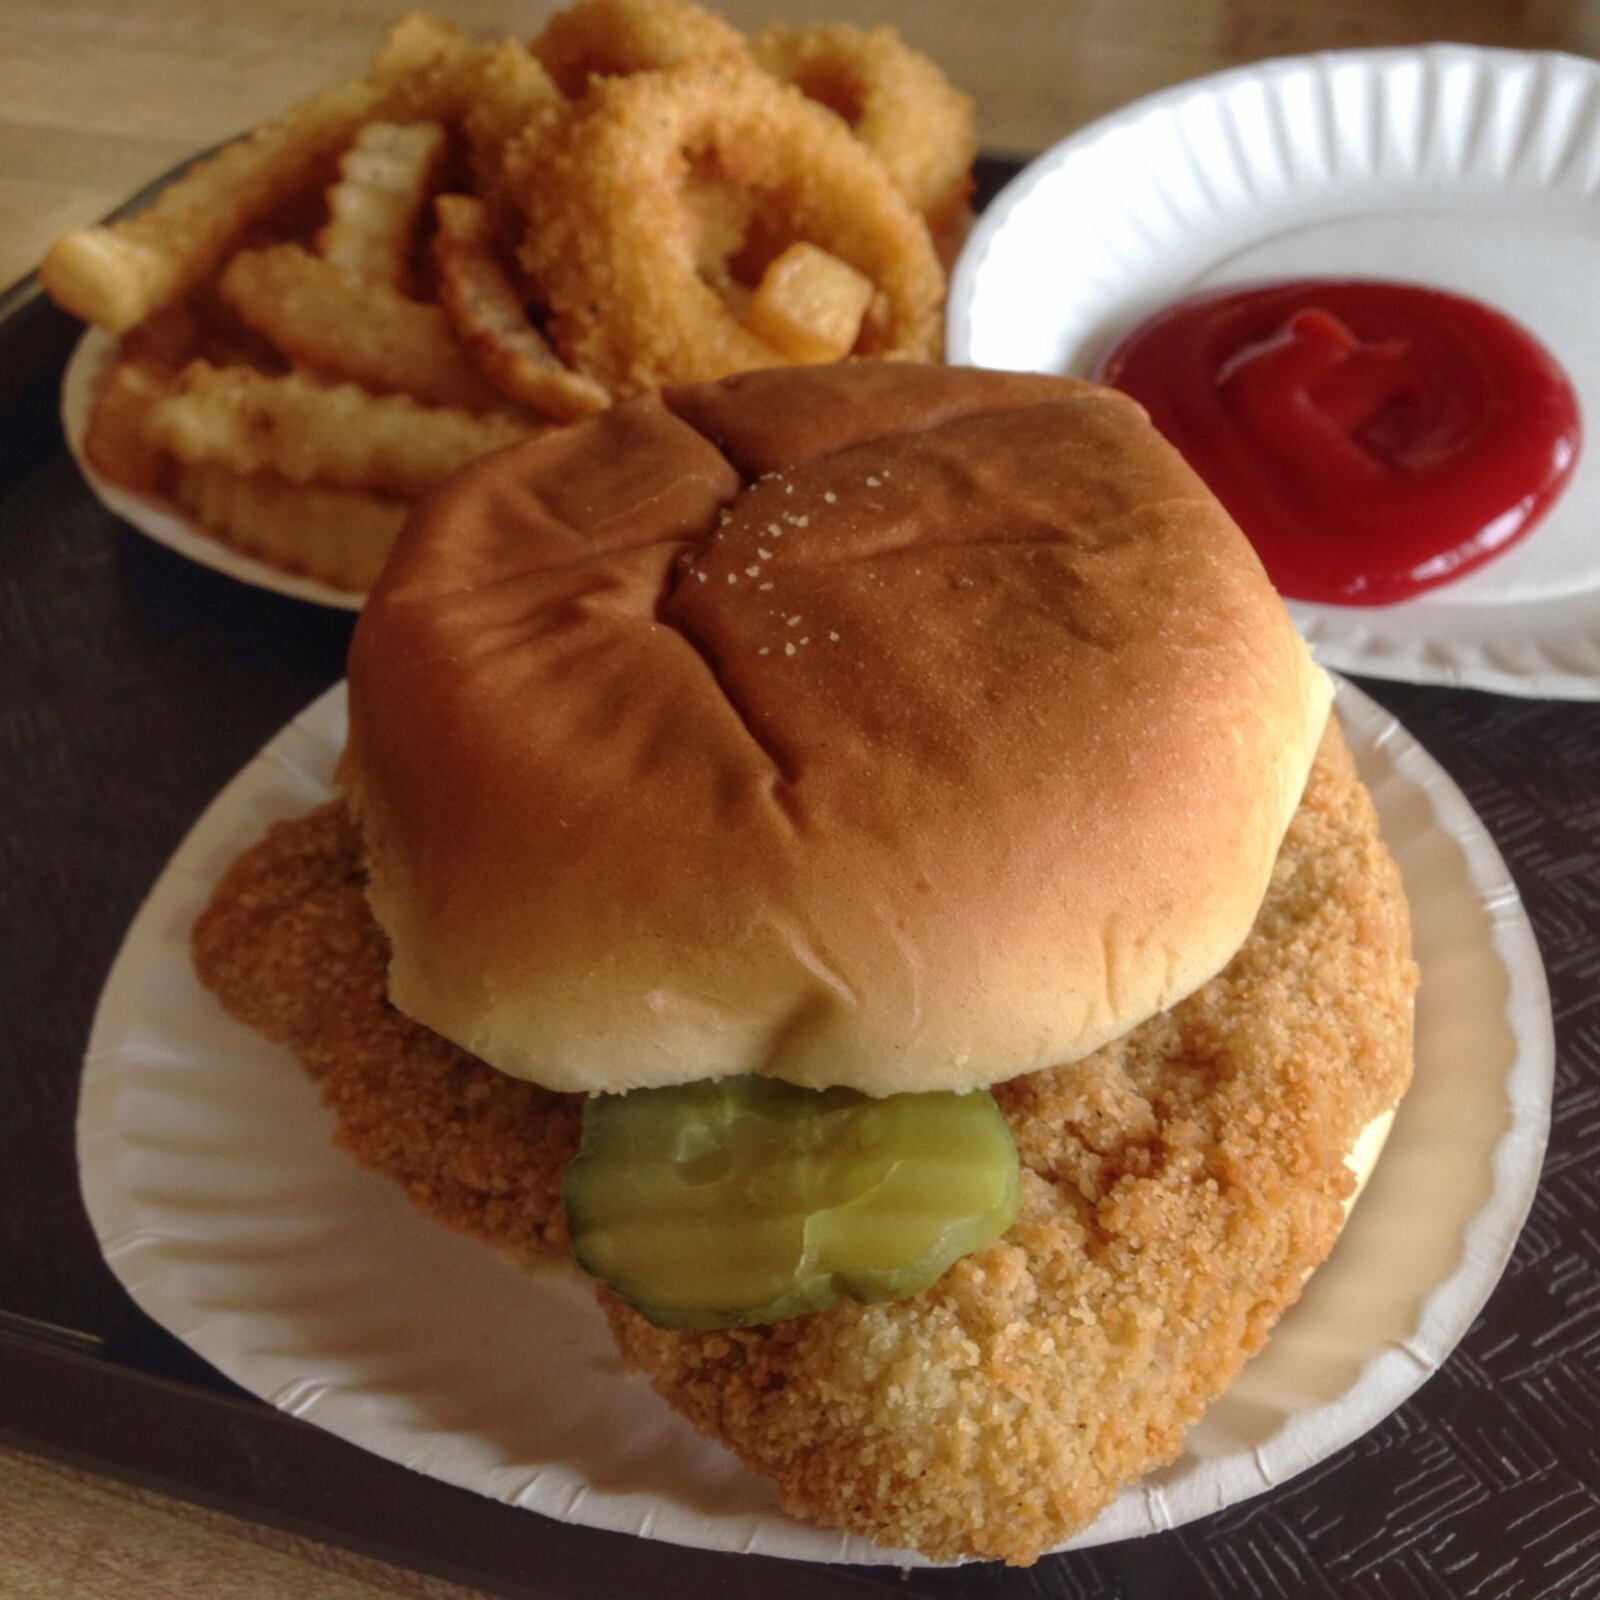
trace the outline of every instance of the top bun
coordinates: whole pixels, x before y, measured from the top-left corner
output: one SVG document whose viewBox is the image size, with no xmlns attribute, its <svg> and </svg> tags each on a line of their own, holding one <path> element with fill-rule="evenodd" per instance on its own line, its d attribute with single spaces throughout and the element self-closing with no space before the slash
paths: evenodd
<svg viewBox="0 0 1600 1600">
<path fill-rule="evenodd" d="M 371 907 L 391 942 L 390 997 L 402 1010 L 503 1071 L 564 1091 L 616 1091 L 747 1072 L 881 1093 L 982 1085 L 1085 1054 L 1197 988 L 1225 964 L 1249 931 L 1323 727 L 1331 695 L 1243 536 L 1126 396 L 1071 380 L 901 363 L 768 371 L 643 397 L 490 457 L 452 480 L 414 514 L 358 623 L 350 656 L 351 732 L 341 777 L 366 842 Z"/>
</svg>

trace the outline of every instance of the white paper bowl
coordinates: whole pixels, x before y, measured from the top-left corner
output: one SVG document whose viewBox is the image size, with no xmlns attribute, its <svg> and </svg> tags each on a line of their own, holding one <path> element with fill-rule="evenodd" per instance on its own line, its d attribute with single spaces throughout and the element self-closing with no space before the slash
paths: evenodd
<svg viewBox="0 0 1600 1600">
<path fill-rule="evenodd" d="M 948 299 L 947 359 L 960 364 L 1084 374 L 1116 338 L 1155 310 L 1202 288 L 1278 278 L 1339 275 L 1400 279 L 1454 290 L 1495 305 L 1532 330 L 1568 368 L 1591 434 L 1600 422 L 1600 63 L 1574 56 L 1446 47 L 1342 52 L 1263 63 L 1179 86 L 1128 107 L 1064 140 L 1030 164 L 980 217 L 957 262 Z M 1591 437 L 1563 494 L 1527 539 L 1467 577 L 1399 606 L 1358 608 L 1291 602 L 1292 614 L 1324 664 L 1353 673 L 1583 700 L 1600 697 L 1600 442 Z"/>
<path fill-rule="evenodd" d="M 299 716 L 222 792 L 181 845 L 131 926 L 100 1001 L 85 1064 L 76 1141 L 84 1199 L 105 1259 L 142 1308 L 245 1389 L 376 1453 L 444 1480 L 564 1520 L 697 1546 L 823 1561 L 920 1564 L 922 1558 L 795 1522 L 778 1511 L 773 1489 L 667 1409 L 642 1378 L 625 1376 L 587 1283 L 555 1264 L 531 1277 L 413 1209 L 398 1186 L 360 1170 L 330 1143 L 331 1118 L 290 1056 L 225 1015 L 192 974 L 188 932 L 224 869 L 272 823 L 327 799 L 346 724 L 342 685 Z M 1545 973 L 1514 887 L 1486 831 L 1445 774 L 1382 709 L 1345 684 L 1337 704 L 1411 901 L 1420 970 L 1417 1073 L 1382 1158 L 1334 1253 L 1234 1387 L 1190 1434 L 1184 1455 L 1170 1468 L 1123 1493 L 1072 1548 L 1144 1534 L 1232 1505 L 1311 1466 L 1370 1429 L 1443 1363 L 1497 1282 L 1533 1195 L 1548 1127 L 1553 1051 Z"/>
</svg>

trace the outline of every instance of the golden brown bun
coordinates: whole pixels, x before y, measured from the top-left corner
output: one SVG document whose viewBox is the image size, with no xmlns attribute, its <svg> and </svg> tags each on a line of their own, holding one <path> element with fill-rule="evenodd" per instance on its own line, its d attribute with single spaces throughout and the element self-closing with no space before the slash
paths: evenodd
<svg viewBox="0 0 1600 1600">
<path fill-rule="evenodd" d="M 351 649 L 351 739 L 342 777 L 367 843 L 371 906 L 391 941 L 390 996 L 401 1009 L 502 1070 L 563 1090 L 617 1090 L 749 1071 L 882 1093 L 984 1084 L 1081 1056 L 1194 990 L 1226 963 L 1248 933 L 1326 718 L 1330 694 L 1242 535 L 1128 398 L 1070 380 L 891 363 L 774 371 L 642 397 L 469 467 L 415 514 L 363 613 Z"/>
</svg>

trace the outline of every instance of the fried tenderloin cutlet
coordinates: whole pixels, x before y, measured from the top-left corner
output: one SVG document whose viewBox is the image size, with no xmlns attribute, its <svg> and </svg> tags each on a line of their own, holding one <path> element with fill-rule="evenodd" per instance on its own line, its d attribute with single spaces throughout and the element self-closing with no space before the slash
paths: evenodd
<svg viewBox="0 0 1600 1600">
<path fill-rule="evenodd" d="M 1184 1430 L 1230 1381 L 1335 1242 L 1352 1179 L 1343 1159 L 1364 1125 L 1399 1099 L 1411 1072 L 1411 1000 L 1416 981 L 1400 879 L 1336 726 L 1330 724 L 1253 932 L 1228 968 L 1179 1006 L 1079 1062 L 996 1086 L 1023 1162 L 1023 1209 L 1005 1238 L 960 1262 L 931 1290 L 909 1301 L 868 1307 L 849 1304 L 768 1327 L 722 1332 L 664 1332 L 602 1293 L 620 1349 L 674 1407 L 777 1484 L 795 1515 L 943 1558 L 980 1555 L 1025 1564 L 1090 1520 L 1125 1483 L 1178 1455 Z M 394 1176 L 433 1215 L 513 1252 L 565 1247 L 559 1176 L 576 1146 L 581 1101 L 502 1076 L 400 1015 L 384 1001 L 385 944 L 363 901 L 359 840 L 337 803 L 277 827 L 231 869 L 193 933 L 197 970 L 231 1012 L 295 1051 L 338 1116 L 337 1140 L 361 1162 Z"/>
<path fill-rule="evenodd" d="M 583 1097 L 559 1095 L 492 1069 L 398 1012 L 385 998 L 386 944 L 366 905 L 359 836 L 342 803 L 333 802 L 274 828 L 230 868 L 192 932 L 192 951 L 198 975 L 235 1017 L 292 1051 L 320 1088 L 337 1119 L 335 1141 L 365 1166 L 401 1181 L 417 1204 L 441 1220 L 515 1254 L 566 1247 L 560 1192 L 561 1176 L 578 1143 Z"/>
</svg>

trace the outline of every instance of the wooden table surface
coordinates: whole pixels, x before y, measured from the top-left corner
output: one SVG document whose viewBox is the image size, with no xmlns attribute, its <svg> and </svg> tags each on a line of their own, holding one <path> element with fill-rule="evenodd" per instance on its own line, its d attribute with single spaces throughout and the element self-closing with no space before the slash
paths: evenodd
<svg viewBox="0 0 1600 1600">
<path fill-rule="evenodd" d="M 0 8 L 0 286 L 27 273 L 57 232 L 100 216 L 180 159 L 260 119 L 318 84 L 356 71 L 404 0 L 350 0 L 338 7 L 296 0 L 7 0 Z M 1444 39 L 1600 55 L 1600 0 L 1004 0 L 844 0 L 816 8 L 807 0 L 728 0 L 723 9 L 740 26 L 828 17 L 895 24 L 977 99 L 980 142 L 994 152 L 1029 153 L 1120 104 L 1163 86 L 1241 62 L 1309 50 Z M 59 1600 L 135 1594 L 142 1600 L 179 1600 L 215 1594 L 466 1597 L 467 1591 L 11 1453 L 0 1452 L 0 1595 Z M 483 33 L 532 35 L 550 6 L 513 0 L 437 0 L 431 9 Z"/>
</svg>

